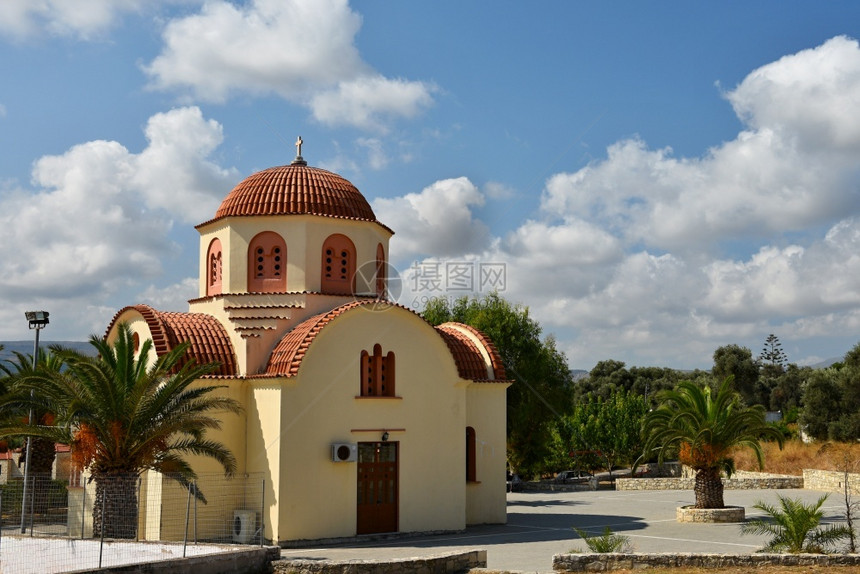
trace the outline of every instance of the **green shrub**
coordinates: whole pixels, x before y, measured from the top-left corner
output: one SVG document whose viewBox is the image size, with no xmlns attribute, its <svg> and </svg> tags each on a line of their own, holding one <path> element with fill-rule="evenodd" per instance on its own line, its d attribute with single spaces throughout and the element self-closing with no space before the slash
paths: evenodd
<svg viewBox="0 0 860 574">
<path fill-rule="evenodd" d="M 630 541 L 629 537 L 613 533 L 609 526 L 606 526 L 602 535 L 597 535 L 591 536 L 584 530 L 575 527 L 573 528 L 579 536 L 583 539 L 590 550 L 596 553 L 617 553 L 629 551 Z"/>
<path fill-rule="evenodd" d="M 765 552 L 812 553 L 824 553 L 825 549 L 850 536 L 850 529 L 845 525 L 819 526 L 824 513 L 821 507 L 829 495 L 824 494 L 813 504 L 805 504 L 799 499 L 789 498 L 778 495 L 779 508 L 760 501 L 753 506 L 767 515 L 768 519 L 757 518 L 749 521 L 741 526 L 741 534 L 755 534 L 770 535 L 771 539 L 760 551 Z"/>
</svg>

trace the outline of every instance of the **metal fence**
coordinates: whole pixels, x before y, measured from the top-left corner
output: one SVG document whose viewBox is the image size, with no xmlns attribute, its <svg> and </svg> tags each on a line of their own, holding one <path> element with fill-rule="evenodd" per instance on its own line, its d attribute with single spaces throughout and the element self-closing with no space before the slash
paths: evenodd
<svg viewBox="0 0 860 574">
<path fill-rule="evenodd" d="M 223 474 L 202 474 L 192 483 L 182 484 L 172 476 L 148 472 L 141 475 L 113 477 L 96 481 L 85 475 L 74 475 L 67 481 L 53 480 L 48 476 L 31 476 L 24 501 L 23 478 L 0 484 L 0 572 L 60 572 L 149 561 L 171 557 L 183 557 L 218 550 L 213 544 L 264 544 L 266 502 L 263 475 L 244 475 L 227 479 Z"/>
</svg>

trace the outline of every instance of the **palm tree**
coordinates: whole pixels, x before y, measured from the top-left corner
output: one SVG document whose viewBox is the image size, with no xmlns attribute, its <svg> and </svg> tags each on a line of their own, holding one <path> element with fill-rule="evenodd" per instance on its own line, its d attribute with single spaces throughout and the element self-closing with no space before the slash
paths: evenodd
<svg viewBox="0 0 860 574">
<path fill-rule="evenodd" d="M 648 453 L 658 449 L 661 463 L 666 452 L 677 449 L 680 461 L 695 470 L 695 508 L 724 508 L 721 470 L 730 476 L 734 471 L 734 461 L 730 454 L 740 446 L 753 449 L 760 467 L 763 467 L 763 454 L 760 443 L 762 438 L 771 438 L 777 441 L 782 449 L 784 439 L 781 433 L 765 422 L 764 408 L 759 405 L 748 407 L 744 406 L 739 394 L 733 390 L 731 377 L 727 377 L 714 394 L 710 388 L 702 388 L 690 381 L 683 381 L 673 390 L 663 390 L 657 396 L 660 405 L 647 415 L 645 423 L 646 441 L 643 452 Z"/>
<path fill-rule="evenodd" d="M 765 513 L 771 520 L 758 518 L 741 525 L 741 534 L 771 535 L 771 539 L 760 551 L 765 552 L 814 553 L 824 553 L 826 548 L 832 546 L 840 540 L 850 536 L 852 530 L 845 524 L 818 527 L 824 514 L 821 508 L 828 497 L 827 493 L 818 499 L 816 503 L 809 505 L 804 504 L 800 499 L 794 499 L 777 495 L 779 500 L 779 508 L 760 501 L 753 506 Z"/>
<path fill-rule="evenodd" d="M 55 419 L 54 413 L 44 408 L 36 408 L 29 401 L 30 392 L 21 382 L 24 378 L 32 376 L 38 370 L 58 373 L 63 367 L 62 359 L 51 353 L 45 353 L 40 350 L 35 366 L 32 354 L 14 352 L 15 360 L 7 359 L 0 363 L 0 435 L 4 434 L 3 428 L 20 426 L 22 421 L 30 421 L 31 416 L 34 424 L 44 426 L 51 426 Z M 46 511 L 55 455 L 55 444 L 53 440 L 37 436 L 30 436 L 30 449 L 23 449 L 18 462 L 19 467 L 25 463 L 29 453 L 30 486 L 33 498 L 33 509 L 37 514 Z"/>
<path fill-rule="evenodd" d="M 0 364 L 0 421 L 0 425 L 7 424 L 17 425 L 20 420 L 30 419 L 26 403 L 29 390 L 23 389 L 20 380 L 33 375 L 36 369 L 43 369 L 50 372 L 60 372 L 64 366 L 62 360 L 53 353 L 40 351 L 35 368 L 32 355 L 14 352 L 15 360 L 8 359 Z M 50 477 L 55 457 L 55 442 L 44 438 L 34 437 L 30 448 L 31 454 L 30 469 L 34 476 Z M 42 409 L 33 412 L 34 423 L 38 425 L 52 425 L 55 418 L 54 413 Z M 18 464 L 24 464 L 25 458 L 23 452 Z"/>
<path fill-rule="evenodd" d="M 56 426 L 24 429 L 29 432 L 71 445 L 73 462 L 77 468 L 88 469 L 97 486 L 93 524 L 94 535 L 118 538 L 134 537 L 137 524 L 137 480 L 145 470 L 155 470 L 177 480 L 186 487 L 197 477 L 184 455 L 199 455 L 213 458 L 221 464 L 228 476 L 235 471 L 236 460 L 225 446 L 206 437 L 206 430 L 220 428 L 222 422 L 215 415 L 226 412 L 238 413 L 242 408 L 235 400 L 214 395 L 219 386 L 195 385 L 196 381 L 213 371 L 215 364 L 199 365 L 192 360 L 183 361 L 188 344 L 181 344 L 149 365 L 148 358 L 153 341 L 147 340 L 136 354 L 132 331 L 123 323 L 113 345 L 96 336 L 91 336 L 90 343 L 98 353 L 96 357 L 84 355 L 74 350 L 57 348 L 52 349 L 68 366 L 63 372 L 39 372 L 22 380 L 37 389 L 36 402 L 54 409 L 58 419 Z"/>
</svg>

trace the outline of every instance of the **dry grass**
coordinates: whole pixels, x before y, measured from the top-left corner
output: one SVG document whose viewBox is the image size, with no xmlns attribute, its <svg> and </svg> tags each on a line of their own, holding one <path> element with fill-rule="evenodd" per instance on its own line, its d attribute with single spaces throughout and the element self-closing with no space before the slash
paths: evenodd
<svg viewBox="0 0 860 574">
<path fill-rule="evenodd" d="M 844 470 L 844 459 L 855 462 L 860 461 L 860 444 L 852 444 L 842 443 L 838 444 L 826 443 L 805 444 L 800 441 L 786 441 L 783 450 L 779 450 L 777 443 L 767 443 L 763 445 L 765 463 L 764 472 L 800 476 L 804 468 L 824 470 Z M 758 465 L 753 452 L 749 449 L 743 449 L 735 453 L 734 457 L 737 470 L 759 471 Z"/>
</svg>

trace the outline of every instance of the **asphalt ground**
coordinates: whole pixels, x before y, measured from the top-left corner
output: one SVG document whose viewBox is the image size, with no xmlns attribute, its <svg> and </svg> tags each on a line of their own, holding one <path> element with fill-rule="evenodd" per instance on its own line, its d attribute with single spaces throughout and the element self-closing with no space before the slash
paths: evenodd
<svg viewBox="0 0 860 574">
<path fill-rule="evenodd" d="M 429 536 L 409 537 L 306 548 L 282 549 L 281 558 L 343 561 L 397 559 L 446 553 L 461 550 L 485 549 L 488 569 L 552 573 L 552 555 L 588 548 L 572 528 L 577 527 L 594 534 L 602 533 L 607 525 L 613 532 L 630 537 L 633 552 L 692 552 L 738 554 L 754 552 L 764 544 L 766 538 L 740 534 L 740 524 L 680 524 L 675 521 L 676 507 L 694 503 L 694 493 L 688 490 L 646 491 L 599 490 L 574 492 L 520 492 L 507 494 L 508 523 L 504 525 L 487 525 L 468 527 L 464 532 Z M 725 490 L 725 505 L 745 506 L 747 520 L 762 514 L 751 506 L 760 501 L 776 505 L 778 494 L 814 503 L 824 492 L 797 489 L 793 490 Z M 845 503 L 838 494 L 832 492 L 824 505 L 826 523 L 840 521 Z"/>
</svg>

